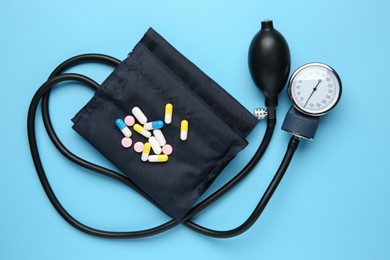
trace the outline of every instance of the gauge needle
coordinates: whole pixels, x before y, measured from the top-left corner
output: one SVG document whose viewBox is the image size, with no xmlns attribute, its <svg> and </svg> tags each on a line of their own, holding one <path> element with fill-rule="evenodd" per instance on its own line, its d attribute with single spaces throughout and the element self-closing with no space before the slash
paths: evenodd
<svg viewBox="0 0 390 260">
<path fill-rule="evenodd" d="M 312 92 L 308 98 L 304 106 L 304 108 L 305 108 L 310 99 L 314 93 L 317 89 L 318 85 L 320 84 L 322 80 L 320 79 L 318 79 L 318 81 L 316 85 L 313 89 Z"/>
</svg>

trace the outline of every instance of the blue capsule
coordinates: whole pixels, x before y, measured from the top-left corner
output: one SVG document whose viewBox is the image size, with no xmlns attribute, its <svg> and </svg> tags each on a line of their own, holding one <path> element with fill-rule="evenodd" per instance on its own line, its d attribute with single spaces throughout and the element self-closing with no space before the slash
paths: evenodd
<svg viewBox="0 0 390 260">
<path fill-rule="evenodd" d="M 156 120 L 158 121 L 149 122 L 144 124 L 144 126 L 143 126 L 145 130 L 160 129 L 164 127 L 164 122 L 160 120 Z"/>
<path fill-rule="evenodd" d="M 126 137 L 130 137 L 132 134 L 130 130 L 122 119 L 117 119 L 115 122 L 115 123 L 118 128 L 123 134 Z"/>
</svg>

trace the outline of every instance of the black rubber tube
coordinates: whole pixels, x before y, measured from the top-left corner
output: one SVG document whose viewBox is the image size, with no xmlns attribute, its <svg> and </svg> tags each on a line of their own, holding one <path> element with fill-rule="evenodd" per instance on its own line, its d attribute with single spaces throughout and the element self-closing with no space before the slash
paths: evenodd
<svg viewBox="0 0 390 260">
<path fill-rule="evenodd" d="M 39 154 L 35 134 L 35 120 L 37 107 L 43 95 L 57 83 L 68 80 L 72 80 L 80 82 L 90 86 L 98 87 L 98 84 L 92 80 L 84 76 L 77 74 L 64 74 L 53 78 L 42 85 L 35 94 L 30 104 L 27 123 L 29 144 L 34 164 L 42 186 L 52 204 L 59 214 L 70 224 L 76 228 L 88 234 L 101 237 L 114 238 L 138 238 L 156 235 L 169 229 L 177 224 L 173 220 L 159 226 L 147 230 L 128 232 L 113 232 L 100 230 L 92 228 L 81 223 L 74 218 L 66 211 L 58 200 L 50 185 L 45 173 Z M 94 169 L 91 164 L 90 170 Z M 114 177 L 110 175 L 105 176 Z"/>
<path fill-rule="evenodd" d="M 205 228 L 195 223 L 189 222 L 183 223 L 189 228 L 196 231 L 201 234 L 217 238 L 228 238 L 240 235 L 241 234 L 246 231 L 254 224 L 261 214 L 278 186 L 284 175 L 299 144 L 299 139 L 293 135 L 290 140 L 287 150 L 283 159 L 275 175 L 255 209 L 245 222 L 239 226 L 233 229 L 225 231 L 218 231 Z"/>
<path fill-rule="evenodd" d="M 53 205 L 63 218 L 78 229 L 92 235 L 110 238 L 137 238 L 158 234 L 180 224 L 173 220 L 159 226 L 148 230 L 128 232 L 114 232 L 97 230 L 82 224 L 73 218 L 61 205 L 55 196 L 45 175 L 39 156 L 35 138 L 35 127 L 32 134 L 30 130 L 34 123 L 30 122 L 35 105 L 38 105 L 40 98 L 42 98 L 42 113 L 45 126 L 50 138 L 60 152 L 70 160 L 79 165 L 92 171 L 94 171 L 117 180 L 139 192 L 143 196 L 159 208 L 162 208 L 126 176 L 83 160 L 72 153 L 63 145 L 57 136 L 51 123 L 49 112 L 49 96 L 51 87 L 60 81 L 69 80 L 78 80 L 95 89 L 99 87 L 97 83 L 90 79 L 84 76 L 76 74 L 68 74 L 61 77 L 57 75 L 78 64 L 88 62 L 99 62 L 115 66 L 119 65 L 120 61 L 110 56 L 98 54 L 86 54 L 73 57 L 64 62 L 57 67 L 50 76 L 50 80 L 43 85 L 34 96 L 30 106 L 28 120 L 28 127 L 30 147 L 33 156 L 33 160 L 43 187 Z M 229 237 L 243 233 L 254 223 L 261 213 L 257 213 L 256 208 L 247 221 L 235 229 L 228 231 L 217 231 L 208 229 L 197 224 L 189 220 L 189 219 L 215 201 L 231 189 L 247 176 L 256 165 L 261 158 L 269 144 L 275 127 L 276 119 L 270 117 L 267 121 L 267 128 L 263 140 L 258 149 L 252 158 L 242 170 L 231 180 L 215 192 L 191 209 L 182 220 L 186 226 L 197 232 L 215 237 Z M 264 195 L 262 201 L 266 198 Z M 35 112 L 34 117 L 33 121 L 35 121 Z"/>
</svg>

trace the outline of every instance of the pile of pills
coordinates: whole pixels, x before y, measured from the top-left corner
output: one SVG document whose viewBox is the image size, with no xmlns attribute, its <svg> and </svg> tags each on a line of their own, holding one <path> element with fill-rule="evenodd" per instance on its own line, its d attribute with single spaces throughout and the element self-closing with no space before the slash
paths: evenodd
<svg viewBox="0 0 390 260">
<path fill-rule="evenodd" d="M 148 122 L 147 118 L 139 107 L 133 107 L 132 112 L 133 116 L 129 115 L 124 118 L 124 120 L 118 118 L 115 122 L 117 128 L 121 131 L 124 136 L 121 143 L 124 148 L 129 148 L 132 144 L 132 131 L 128 128 L 133 126 L 133 130 L 147 139 L 146 143 L 139 142 L 135 143 L 133 147 L 136 153 L 141 153 L 141 160 L 145 162 L 147 161 L 152 162 L 167 162 L 169 157 L 168 156 L 172 154 L 173 150 L 172 146 L 167 143 L 162 131 L 165 124 L 169 124 L 172 122 L 173 106 L 170 102 L 165 107 L 165 111 L 164 122 L 159 120 Z M 182 120 L 180 126 L 180 139 L 183 141 L 187 140 L 188 134 L 188 120 Z"/>
</svg>

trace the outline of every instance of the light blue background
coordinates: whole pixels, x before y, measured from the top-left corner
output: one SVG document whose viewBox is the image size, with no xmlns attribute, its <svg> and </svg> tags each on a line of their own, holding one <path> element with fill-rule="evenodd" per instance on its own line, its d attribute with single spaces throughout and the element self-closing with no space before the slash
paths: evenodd
<svg viewBox="0 0 390 260">
<path fill-rule="evenodd" d="M 0 138 L 0 259 L 275 259 L 390 259 L 390 213 L 389 102 L 390 90 L 388 81 L 390 53 L 389 2 L 384 0 L 368 1 L 286 1 L 116 1 L 18 1 L 0 1 L 0 79 L 1 92 L 0 113 L 1 117 Z M 263 97 L 251 81 L 247 65 L 247 52 L 249 43 L 265 18 L 273 19 L 275 27 L 288 39 L 292 56 L 292 70 L 312 60 L 328 63 L 339 72 L 344 87 L 343 96 L 337 108 L 322 119 L 314 142 L 303 141 L 283 181 L 258 222 L 247 232 L 236 238 L 219 240 L 202 236 L 181 226 L 156 237 L 136 240 L 112 240 L 93 237 L 78 231 L 65 222 L 55 211 L 43 191 L 34 169 L 27 142 L 26 123 L 28 105 L 33 95 L 57 64 L 74 55 L 91 52 L 104 53 L 123 59 L 149 27 L 153 27 L 180 51 L 220 84 L 249 110 L 263 105 Z M 38 113 L 37 121 L 38 143 L 48 177 L 63 205 L 80 221 L 97 228 L 112 230 L 138 230 L 163 223 L 170 219 L 133 191 L 118 183 L 75 166 L 61 156 L 49 141 Z M 217 229 L 233 228 L 240 224 L 253 209 L 272 177 L 283 155 L 289 135 L 279 130 L 289 104 L 285 90 L 280 98 L 277 129 L 269 149 L 260 164 L 251 175 L 230 193 L 195 218 L 198 223 Z M 114 167 L 71 129 L 71 117 L 92 97 L 93 91 L 75 84 L 64 84 L 54 89 L 51 100 L 51 111 L 54 125 L 65 145 L 79 156 L 108 167 Z M 257 147 L 265 128 L 265 123 L 261 122 L 248 139 L 250 144 L 227 168 L 211 188 L 215 190 L 244 166 Z M 104 66 L 79 66 L 73 70 L 84 73 L 101 82 L 112 69 Z"/>
</svg>

